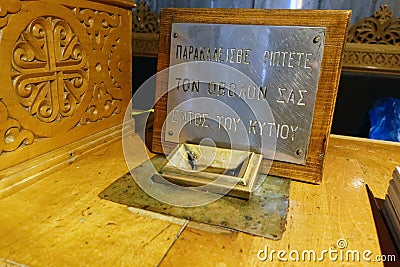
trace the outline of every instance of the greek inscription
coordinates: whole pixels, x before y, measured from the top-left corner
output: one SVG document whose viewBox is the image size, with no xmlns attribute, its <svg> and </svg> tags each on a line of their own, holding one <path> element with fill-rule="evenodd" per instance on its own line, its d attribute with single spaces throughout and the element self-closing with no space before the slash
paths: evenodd
<svg viewBox="0 0 400 267">
<path fill-rule="evenodd" d="M 235 133 L 238 129 L 238 124 L 240 123 L 241 119 L 227 116 L 217 115 L 218 125 L 218 129 L 224 128 L 225 129 L 229 131 L 235 131 Z"/>
<path fill-rule="evenodd" d="M 187 124 L 194 125 L 198 127 L 202 127 L 207 128 L 209 127 L 206 123 L 208 117 L 208 113 L 203 113 L 192 111 L 186 111 L 177 109 L 173 109 L 175 110 L 172 110 L 172 114 L 171 121 L 175 123 L 178 123 L 183 125 Z"/>
<path fill-rule="evenodd" d="M 205 61 L 222 62 L 238 64 L 250 64 L 250 56 L 251 48 L 229 48 L 217 47 L 213 48 L 209 47 L 196 47 L 192 46 L 176 45 L 175 59 L 178 59 L 188 61 Z"/>
<path fill-rule="evenodd" d="M 266 50 L 264 53 L 263 61 L 265 65 L 272 67 L 278 67 L 297 68 L 301 68 L 310 69 L 310 61 L 313 54 L 305 52 L 285 51 L 276 51 Z"/>
<path fill-rule="evenodd" d="M 239 97 L 243 99 L 260 100 L 267 100 L 267 94 L 268 90 L 266 86 L 260 86 L 253 84 L 248 85 L 246 84 L 237 85 L 236 83 L 228 83 L 221 81 L 222 82 L 209 81 L 207 89 L 207 93 L 210 95 L 222 96 L 235 97 Z"/>
<path fill-rule="evenodd" d="M 283 104 L 293 104 L 299 106 L 305 106 L 306 104 L 304 101 L 304 97 L 307 92 L 307 90 L 298 90 L 282 88 L 278 87 L 279 95 L 277 102 Z"/>
<path fill-rule="evenodd" d="M 199 92 L 200 85 L 200 81 L 198 80 L 191 80 L 187 78 L 176 78 L 176 88 L 178 91 L 182 91 L 186 92 L 190 91 L 191 92 Z"/>
<path fill-rule="evenodd" d="M 300 127 L 291 125 L 275 123 L 276 122 L 263 122 L 255 120 L 250 120 L 249 123 L 248 133 L 250 134 L 263 136 L 261 135 L 266 135 L 270 137 L 275 133 L 277 138 L 294 141 L 296 132 L 297 132 L 299 128 Z"/>
</svg>

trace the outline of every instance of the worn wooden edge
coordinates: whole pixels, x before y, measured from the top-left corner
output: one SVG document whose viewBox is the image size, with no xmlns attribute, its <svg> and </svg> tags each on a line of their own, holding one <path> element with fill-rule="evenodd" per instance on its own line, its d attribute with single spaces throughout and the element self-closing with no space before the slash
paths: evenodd
<svg viewBox="0 0 400 267">
<path fill-rule="evenodd" d="M 389 141 L 374 139 L 364 138 L 349 136 L 340 135 L 332 134 L 329 136 L 334 139 L 342 140 L 346 140 L 356 142 L 367 144 L 372 144 L 388 146 L 395 146 L 400 148 L 400 143 L 398 142 Z"/>
<path fill-rule="evenodd" d="M 111 5 L 119 7 L 132 9 L 133 8 L 137 6 L 133 0 L 89 0 L 87 1 L 102 3 L 109 5 Z"/>
<path fill-rule="evenodd" d="M 58 4 L 62 6 L 78 7 L 83 8 L 87 8 L 89 7 L 95 10 L 107 11 L 109 12 L 112 10 L 119 10 L 119 12 L 124 9 L 124 12 L 128 12 L 132 15 L 132 9 L 136 7 L 134 0 L 67 0 L 69 1 L 61 0 L 51 0 L 51 3 Z M 21 0 L 20 1 L 28 2 L 32 2 L 34 1 L 25 0 Z M 34 0 L 37 1 L 39 0 Z"/>
<path fill-rule="evenodd" d="M 269 174 L 314 183 L 321 183 L 325 155 L 329 138 L 342 64 L 345 42 L 351 14 L 351 10 L 305 10 L 253 9 L 197 9 L 183 8 L 177 9 L 170 8 L 162 10 L 161 16 L 158 61 L 157 71 L 161 71 L 169 67 L 169 58 L 170 40 L 172 23 L 215 23 L 282 26 L 297 26 L 326 27 L 326 34 L 323 58 L 321 64 L 321 71 L 317 94 L 309 146 L 305 165 L 300 165 L 274 161 Z M 153 152 L 163 153 L 161 129 L 166 117 L 167 96 L 163 95 L 157 102 L 155 108 L 155 116 L 152 148 Z M 166 88 L 167 84 L 165 79 L 157 79 L 156 96 Z M 262 164 L 261 171 L 267 172 L 266 164 Z"/>
<path fill-rule="evenodd" d="M 104 148 L 117 141 L 121 140 L 122 131 L 127 135 L 131 130 L 134 134 L 134 121 L 132 120 L 112 127 L 92 135 L 90 135 L 77 141 L 28 160 L 6 169 L 0 171 L 0 199 L 10 195 L 65 167 L 79 160 Z"/>
</svg>

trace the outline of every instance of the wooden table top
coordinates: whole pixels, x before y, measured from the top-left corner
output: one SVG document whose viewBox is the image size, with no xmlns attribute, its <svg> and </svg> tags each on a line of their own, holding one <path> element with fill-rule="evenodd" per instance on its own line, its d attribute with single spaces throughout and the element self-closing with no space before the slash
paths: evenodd
<svg viewBox="0 0 400 267">
<path fill-rule="evenodd" d="M 337 241 L 344 239 L 348 246 L 341 251 L 356 250 L 363 252 L 368 250 L 372 253 L 367 256 L 373 260 L 381 251 L 365 187 L 367 182 L 376 197 L 384 198 L 394 166 L 400 165 L 400 144 L 339 136 L 332 136 L 329 144 L 322 185 L 292 182 L 290 194 L 290 204 L 287 221 L 287 228 L 281 240 L 275 241 L 238 232 L 190 223 L 183 228 L 183 220 L 163 220 L 156 214 L 139 212 L 134 214 L 125 206 L 98 198 L 98 193 L 128 171 L 122 152 L 121 142 L 115 143 L 105 149 L 77 162 L 0 201 L 0 266 L 10 266 L 17 263 L 33 266 L 152 266 L 159 264 L 163 266 L 245 266 L 282 265 L 275 252 L 272 262 L 269 256 L 264 262 L 259 259 L 265 257 L 265 251 L 282 250 L 281 258 L 289 260 L 289 267 L 295 263 L 290 260 L 296 257 L 295 251 L 301 253 L 311 250 L 324 257 L 323 262 L 305 261 L 311 265 L 325 266 L 331 264 L 363 266 L 339 260 L 331 261 L 328 254 L 322 254 L 324 250 L 335 249 L 339 251 Z M 135 142 L 141 142 L 137 136 L 132 136 Z M 382 262 L 371 262 L 378 266 L 382 266 Z"/>
</svg>

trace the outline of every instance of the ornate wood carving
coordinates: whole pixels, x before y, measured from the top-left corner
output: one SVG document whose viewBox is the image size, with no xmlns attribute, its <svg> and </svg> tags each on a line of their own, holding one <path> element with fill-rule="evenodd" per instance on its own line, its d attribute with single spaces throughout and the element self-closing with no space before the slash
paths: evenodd
<svg viewBox="0 0 400 267">
<path fill-rule="evenodd" d="M 91 64 L 94 68 L 95 74 L 89 84 L 93 89 L 93 93 L 91 101 L 87 110 L 81 119 L 81 123 L 85 124 L 107 118 L 115 114 L 120 113 L 122 108 L 121 101 L 123 96 L 122 91 L 123 86 L 129 86 L 124 81 L 126 73 L 125 71 L 129 71 L 127 60 L 119 56 L 123 48 L 121 45 L 125 39 L 122 32 L 118 30 L 121 28 L 121 16 L 118 14 L 112 14 L 104 12 L 100 12 L 89 9 L 76 9 L 77 18 L 83 23 L 92 42 L 93 52 L 95 56 L 91 58 Z"/>
<path fill-rule="evenodd" d="M 40 17 L 33 20 L 20 35 L 14 47 L 12 54 L 13 82 L 15 92 L 20 104 L 35 118 L 41 122 L 50 123 L 57 121 L 62 121 L 64 118 L 73 116 L 79 104 L 80 106 L 82 97 L 88 89 L 87 82 L 88 82 L 87 63 L 87 53 L 82 47 L 79 39 L 67 21 L 53 17 Z"/>
<path fill-rule="evenodd" d="M 158 14 L 150 10 L 150 9 L 145 2 L 139 2 L 133 14 L 133 37 L 132 41 L 133 53 L 136 56 L 157 57 L 158 51 L 158 39 L 160 18 L 159 18 Z"/>
<path fill-rule="evenodd" d="M 350 29 L 348 34 L 347 43 L 344 56 L 343 68 L 349 70 L 383 72 L 395 74 L 400 73 L 400 19 L 394 17 L 394 12 L 390 9 L 388 5 L 383 5 L 370 17 L 364 18 L 355 23 Z"/>
<path fill-rule="evenodd" d="M 364 18 L 355 23 L 350 29 L 348 35 L 347 42 L 352 43 L 375 44 L 384 44 L 399 45 L 400 41 L 400 19 L 393 17 L 394 13 L 392 10 L 390 10 L 388 5 L 381 5 L 380 10 L 376 10 L 373 16 L 371 17 Z"/>
<path fill-rule="evenodd" d="M 54 1 L 50 0 L 32 1 L 0 0 L 0 46 L 1 66 L 0 79 L 2 86 L 0 93 L 0 171 L 28 159 L 60 147 L 111 127 L 122 123 L 124 113 L 130 100 L 131 92 L 131 34 L 132 17 L 131 8 L 135 5 L 125 0 L 111 0 L 109 6 L 106 0 L 98 2 L 87 0 Z"/>
<path fill-rule="evenodd" d="M 9 117 L 8 111 L 6 106 L 3 101 L 0 101 L 0 136 L 3 138 L 0 138 L 0 155 L 4 151 L 8 152 L 13 151 L 22 145 L 28 145 L 32 144 L 34 138 L 33 133 L 27 130 L 23 129 L 18 121 Z"/>
<path fill-rule="evenodd" d="M 133 33 L 132 45 L 133 49 L 133 55 L 135 56 L 148 57 L 157 57 L 158 53 L 158 44 L 159 36 L 158 34 L 138 33 Z"/>
<path fill-rule="evenodd" d="M 157 13 L 154 12 L 150 10 L 146 3 L 141 1 L 136 7 L 134 12 L 133 15 L 133 31 L 136 33 L 159 33 L 159 27 L 160 19 Z"/>
<path fill-rule="evenodd" d="M 6 26 L 8 22 L 8 14 L 13 14 L 18 12 L 19 11 L 20 11 L 22 5 L 21 4 L 19 0 L 0 0 L 0 29 Z"/>
</svg>

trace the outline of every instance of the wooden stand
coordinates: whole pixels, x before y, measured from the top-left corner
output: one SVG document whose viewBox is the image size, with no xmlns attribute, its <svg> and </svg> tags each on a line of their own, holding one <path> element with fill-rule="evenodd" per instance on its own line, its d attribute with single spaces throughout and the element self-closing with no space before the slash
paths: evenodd
<svg viewBox="0 0 400 267">
<path fill-rule="evenodd" d="M 329 137 L 342 63 L 343 49 L 345 43 L 351 11 L 333 10 L 290 10 L 224 9 L 180 9 L 164 9 L 161 16 L 158 61 L 158 72 L 169 67 L 170 57 L 171 29 L 173 23 L 202 23 L 259 25 L 282 26 L 295 26 L 326 27 L 326 36 L 323 57 L 321 64 L 321 74 L 319 80 L 309 145 L 305 165 L 274 161 L 269 174 L 314 183 L 320 183 L 322 179 L 322 174 L 327 145 Z M 157 102 L 155 110 L 154 133 L 152 148 L 155 152 L 163 153 L 162 140 L 162 127 L 167 115 L 167 95 L 165 95 Z M 157 80 L 158 96 L 167 86 L 167 77 Z M 175 145 L 164 142 L 164 149 L 168 146 L 172 149 Z M 261 170 L 267 171 L 266 164 L 262 163 Z"/>
</svg>

